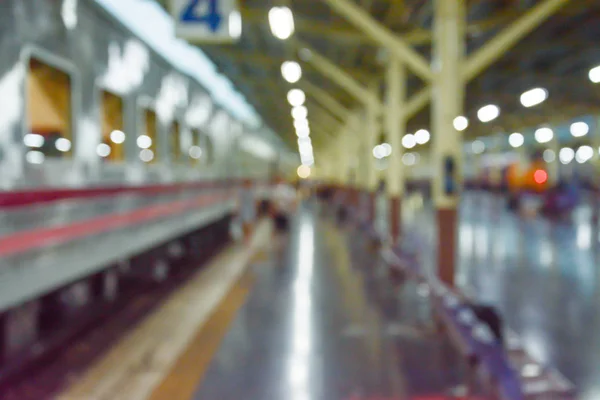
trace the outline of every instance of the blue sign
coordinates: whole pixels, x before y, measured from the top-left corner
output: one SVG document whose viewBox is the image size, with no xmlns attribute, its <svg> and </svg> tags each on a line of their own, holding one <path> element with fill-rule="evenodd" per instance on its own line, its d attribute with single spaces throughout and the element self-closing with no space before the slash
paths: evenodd
<svg viewBox="0 0 600 400">
<path fill-rule="evenodd" d="M 241 17 L 237 7 L 236 0 L 171 0 L 171 14 L 175 23 L 175 31 L 177 36 L 193 42 L 213 42 L 232 41 L 238 39 L 241 33 Z"/>
<path fill-rule="evenodd" d="M 218 8 L 218 0 L 189 0 L 189 4 L 184 9 L 181 15 L 180 21 L 188 23 L 205 23 L 210 27 L 211 31 L 216 32 L 221 25 L 222 17 L 219 13 Z M 204 6 L 204 10 L 198 10 Z"/>
</svg>

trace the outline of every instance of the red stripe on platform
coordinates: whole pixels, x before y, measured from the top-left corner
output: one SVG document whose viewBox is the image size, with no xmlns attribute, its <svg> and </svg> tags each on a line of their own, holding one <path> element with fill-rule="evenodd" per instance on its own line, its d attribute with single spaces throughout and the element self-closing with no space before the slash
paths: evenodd
<svg viewBox="0 0 600 400">
<path fill-rule="evenodd" d="M 228 194 L 204 194 L 196 198 L 147 207 L 122 214 L 111 214 L 57 227 L 45 228 L 17 233 L 0 239 L 0 257 L 4 257 L 49 246 L 65 243 L 72 240 L 117 229 L 184 212 L 196 208 L 212 205 L 223 201 L 230 197 Z"/>
</svg>

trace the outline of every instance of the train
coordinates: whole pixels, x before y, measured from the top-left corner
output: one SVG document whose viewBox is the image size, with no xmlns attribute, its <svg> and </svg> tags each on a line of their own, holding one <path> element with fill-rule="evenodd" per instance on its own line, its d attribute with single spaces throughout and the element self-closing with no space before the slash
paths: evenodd
<svg viewBox="0 0 600 400">
<path fill-rule="evenodd" d="M 101 2 L 90 0 L 4 0 L 0 24 L 0 102 L 3 111 L 0 117 L 0 185 L 3 189 L 70 186 L 75 187 L 173 182 L 231 177 L 262 177 L 296 168 L 298 160 L 281 139 L 263 123 L 236 115 L 239 101 L 214 98 L 211 89 L 163 56 L 152 45 L 136 34 Z M 213 71 L 216 79 L 226 79 Z"/>
<path fill-rule="evenodd" d="M 32 380 L 31 367 L 39 367 L 42 360 L 60 363 L 56 355 L 95 327 L 141 301 L 151 305 L 172 291 L 214 254 L 230 242 L 230 227 L 236 211 L 236 194 L 241 182 L 251 180 L 268 194 L 268 183 L 295 171 L 300 159 L 256 114 L 215 68 L 193 73 L 194 65 L 185 68 L 130 26 L 101 0 L 4 0 L 0 18 L 0 247 L 0 398 L 46 398 L 54 386 L 43 380 Z M 187 54 L 203 59 L 194 47 L 186 47 Z M 124 318 L 133 324 L 144 312 L 134 310 L 137 316 Z M 172 46 L 189 46 L 176 40 Z M 221 83 L 209 88 L 211 82 Z"/>
</svg>

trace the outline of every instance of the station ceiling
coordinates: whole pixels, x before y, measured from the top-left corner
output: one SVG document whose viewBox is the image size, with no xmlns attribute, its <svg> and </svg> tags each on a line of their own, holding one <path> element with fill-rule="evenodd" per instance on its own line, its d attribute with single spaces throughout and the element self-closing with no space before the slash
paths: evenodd
<svg viewBox="0 0 600 400">
<path fill-rule="evenodd" d="M 364 85 L 379 84 L 383 93 L 387 52 L 330 8 L 323 0 L 293 0 L 286 2 L 294 12 L 295 32 L 291 39 L 283 41 L 272 36 L 268 23 L 268 11 L 276 2 L 261 0 L 239 0 L 243 22 L 243 35 L 237 44 L 201 45 L 202 49 L 223 73 L 227 75 L 272 129 L 290 143 L 296 141 L 286 94 L 292 86 L 281 77 L 280 66 L 284 60 L 299 60 L 303 69 L 303 77 L 299 86 L 306 90 L 313 143 L 317 146 L 324 144 L 338 132 L 343 118 L 323 107 L 312 94 L 320 88 L 350 111 L 361 104 L 354 97 L 298 57 L 299 49 L 307 48 L 327 58 Z M 567 4 L 468 84 L 465 100 L 465 113 L 471 124 L 464 133 L 466 138 L 475 138 L 497 132 L 511 132 L 546 124 L 560 123 L 575 117 L 598 112 L 600 101 L 600 88 L 591 83 L 587 77 L 589 69 L 600 64 L 600 2 L 595 0 L 575 0 Z M 414 0 L 352 0 L 390 30 L 399 35 L 429 61 L 431 55 L 433 10 L 432 1 Z M 468 0 L 467 54 L 471 54 L 541 1 L 531 0 Z M 549 93 L 548 99 L 540 105 L 527 110 L 519 102 L 520 93 L 533 87 L 545 87 Z M 484 124 L 477 121 L 476 112 L 482 106 L 491 103 L 501 108 L 501 116 L 491 123 Z M 407 132 L 429 127 L 430 108 L 428 104 L 410 119 Z M 424 88 L 424 82 L 411 74 L 408 83 L 408 98 Z M 158 0 L 164 7 L 169 0 Z"/>
</svg>

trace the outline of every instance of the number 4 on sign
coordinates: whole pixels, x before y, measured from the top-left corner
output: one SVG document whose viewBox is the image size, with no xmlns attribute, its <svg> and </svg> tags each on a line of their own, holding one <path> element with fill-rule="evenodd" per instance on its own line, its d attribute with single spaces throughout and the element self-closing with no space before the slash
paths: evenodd
<svg viewBox="0 0 600 400">
<path fill-rule="evenodd" d="M 181 22 L 198 23 L 206 23 L 210 27 L 211 31 L 216 32 L 221 24 L 222 18 L 218 11 L 217 4 L 219 0 L 188 0 L 188 4 L 184 8 L 181 17 Z"/>
</svg>

